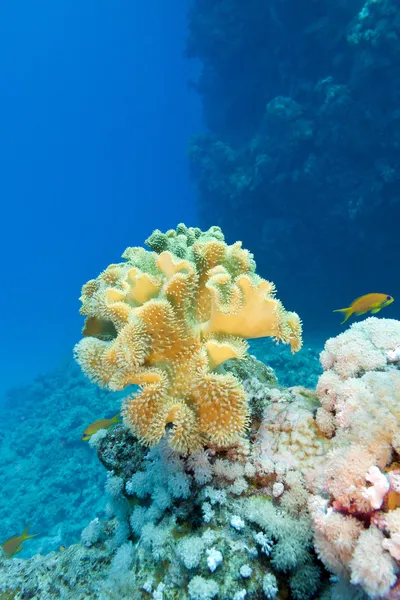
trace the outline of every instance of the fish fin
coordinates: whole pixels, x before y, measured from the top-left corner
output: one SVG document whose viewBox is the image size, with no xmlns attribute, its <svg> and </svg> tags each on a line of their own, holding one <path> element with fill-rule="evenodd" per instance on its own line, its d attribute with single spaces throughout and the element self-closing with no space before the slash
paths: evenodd
<svg viewBox="0 0 400 600">
<path fill-rule="evenodd" d="M 346 308 L 341 309 L 337 309 L 332 312 L 340 312 L 345 314 L 345 317 L 341 324 L 344 324 L 349 318 L 353 313 L 353 310 L 351 306 Z"/>
<path fill-rule="evenodd" d="M 25 527 L 21 535 L 22 538 L 25 538 L 26 535 L 28 535 L 28 531 L 31 525 L 31 523 L 28 523 Z"/>
<path fill-rule="evenodd" d="M 381 309 L 382 308 L 380 305 L 379 307 L 373 308 L 371 311 L 372 314 L 374 314 L 378 313 Z"/>
<path fill-rule="evenodd" d="M 370 311 L 369 310 L 368 308 L 367 310 L 359 311 L 355 312 L 356 317 L 357 316 L 360 316 L 365 314 Z"/>
<path fill-rule="evenodd" d="M 28 531 L 30 527 L 31 524 L 29 523 L 25 528 L 22 534 L 21 533 L 21 538 L 24 540 L 28 539 L 33 538 L 40 535 L 41 534 L 29 534 Z M 22 544 L 21 547 L 22 549 Z"/>
<path fill-rule="evenodd" d="M 118 413 L 118 414 L 114 416 L 111 420 L 112 423 L 118 423 L 122 421 L 122 418 L 120 413 Z"/>
</svg>

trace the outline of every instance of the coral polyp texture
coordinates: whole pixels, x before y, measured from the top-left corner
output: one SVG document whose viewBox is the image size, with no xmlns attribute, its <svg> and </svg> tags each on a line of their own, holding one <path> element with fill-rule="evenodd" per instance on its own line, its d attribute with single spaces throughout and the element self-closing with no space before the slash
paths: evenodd
<svg viewBox="0 0 400 600">
<path fill-rule="evenodd" d="M 101 386 L 113 390 L 121 390 L 136 383 L 141 389 L 124 401 L 123 412 L 125 423 L 144 445 L 154 445 L 164 436 L 167 428 L 171 429 L 169 439 L 171 446 L 183 454 L 210 445 L 225 447 L 235 442 L 245 433 L 249 417 L 249 408 L 243 386 L 233 374 L 220 371 L 222 363 L 233 358 L 244 359 L 247 353 L 246 339 L 268 336 L 291 345 L 293 353 L 301 348 L 301 321 L 296 313 L 286 311 L 275 295 L 274 285 L 258 276 L 252 254 L 241 247 L 241 241 L 228 246 L 219 227 L 212 227 L 206 232 L 180 224 L 176 229 L 163 233 L 157 229 L 146 241 L 151 251 L 138 247 L 127 248 L 123 255 L 125 262 L 108 266 L 100 275 L 83 285 L 81 314 L 85 316 L 84 337 L 75 347 L 75 357 L 87 376 Z"/>
<path fill-rule="evenodd" d="M 369 318 L 327 342 L 321 356 L 321 362 L 324 369 L 317 386 L 317 392 L 321 405 L 316 414 L 316 422 L 322 432 L 332 440 L 329 451 L 324 458 L 316 484 L 319 492 L 310 501 L 310 509 L 314 524 L 316 552 L 327 568 L 337 576 L 364 590 L 370 598 L 395 599 L 400 597 L 399 561 L 400 557 L 400 347 L 400 322 L 396 320 Z"/>
</svg>

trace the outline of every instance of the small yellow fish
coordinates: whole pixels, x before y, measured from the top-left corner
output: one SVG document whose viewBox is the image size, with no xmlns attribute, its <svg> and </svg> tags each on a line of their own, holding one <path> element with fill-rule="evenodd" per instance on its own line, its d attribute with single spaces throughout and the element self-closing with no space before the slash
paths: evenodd
<svg viewBox="0 0 400 600">
<path fill-rule="evenodd" d="M 66 550 L 66 546 L 64 545 L 60 545 L 59 550 L 61 552 L 65 550 Z"/>
<path fill-rule="evenodd" d="M 2 547 L 5 554 L 7 558 L 10 558 L 22 550 L 22 544 L 25 540 L 36 537 L 41 534 L 28 534 L 29 525 L 28 524 L 20 536 L 13 536 L 9 538 L 4 542 L 0 544 Z"/>
<path fill-rule="evenodd" d="M 345 318 L 342 322 L 342 324 L 348 320 L 350 316 L 354 314 L 358 316 L 370 312 L 374 314 L 378 313 L 383 308 L 391 304 L 395 299 L 391 296 L 386 294 L 376 293 L 370 293 L 355 299 L 348 308 L 334 310 L 333 312 L 341 312 L 345 314 Z"/>
<path fill-rule="evenodd" d="M 119 413 L 112 418 L 110 419 L 101 419 L 94 422 L 87 427 L 82 435 L 81 439 L 85 441 L 89 440 L 92 435 L 101 429 L 107 429 L 121 421 Z"/>
</svg>

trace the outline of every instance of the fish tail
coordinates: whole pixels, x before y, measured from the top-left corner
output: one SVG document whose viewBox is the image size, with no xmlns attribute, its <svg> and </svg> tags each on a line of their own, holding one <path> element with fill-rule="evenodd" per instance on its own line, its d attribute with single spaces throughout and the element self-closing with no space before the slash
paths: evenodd
<svg viewBox="0 0 400 600">
<path fill-rule="evenodd" d="M 26 536 L 25 535 L 25 539 L 29 539 L 42 535 L 39 533 L 35 534 L 30 534 Z"/>
<path fill-rule="evenodd" d="M 41 534 L 29 534 L 28 531 L 30 527 L 31 524 L 29 523 L 25 528 L 21 536 L 24 540 L 30 539 L 40 535 Z"/>
<path fill-rule="evenodd" d="M 120 413 L 119 413 L 113 417 L 111 421 L 113 422 L 111 423 L 118 423 L 122 420 L 121 417 Z"/>
<path fill-rule="evenodd" d="M 332 312 L 340 312 L 345 314 L 345 317 L 341 324 L 344 324 L 349 318 L 352 315 L 353 311 L 352 307 L 346 307 L 348 308 L 338 309 L 337 309 Z"/>
</svg>

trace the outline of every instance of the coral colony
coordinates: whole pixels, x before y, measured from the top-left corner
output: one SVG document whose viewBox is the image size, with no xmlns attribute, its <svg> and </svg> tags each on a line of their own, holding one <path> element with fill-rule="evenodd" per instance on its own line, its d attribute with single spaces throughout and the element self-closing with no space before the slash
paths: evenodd
<svg viewBox="0 0 400 600">
<path fill-rule="evenodd" d="M 154 232 L 147 242 L 154 251 L 149 253 L 142 248 L 128 248 L 123 255 L 126 263 L 110 266 L 95 280 L 89 281 L 83 288 L 81 313 L 87 317 L 84 332 L 85 338 L 76 347 L 76 357 L 84 372 L 94 381 L 113 390 L 120 390 L 131 384 L 138 384 L 142 391 L 126 400 L 123 410 L 126 424 L 143 444 L 154 445 L 163 438 L 167 425 L 171 426 L 168 438 L 171 447 L 182 453 L 201 449 L 206 444 L 226 447 L 239 440 L 245 431 L 250 414 L 243 386 L 233 375 L 218 372 L 218 367 L 228 359 L 246 357 L 247 344 L 242 339 L 269 336 L 291 344 L 293 351 L 301 347 L 301 324 L 297 315 L 286 311 L 275 297 L 274 285 L 256 276 L 253 256 L 238 243 L 228 247 L 219 228 L 212 228 L 205 233 L 181 224 L 176 231 Z"/>
<path fill-rule="evenodd" d="M 82 339 L 75 348 L 75 356 L 86 375 L 100 387 L 128 392 L 122 407 L 123 422 L 94 433 L 88 442 L 106 469 L 107 516 L 95 516 L 81 533 L 81 541 L 63 550 L 25 560 L 1 559 L 1 589 L 7 597 L 183 600 L 320 599 L 400 599 L 399 567 L 400 553 L 400 321 L 371 317 L 327 341 L 321 356 L 322 371 L 315 391 L 301 386 L 280 387 L 272 370 L 248 353 L 246 339 L 265 335 L 289 345 L 294 353 L 301 348 L 301 322 L 296 313 L 286 311 L 275 295 L 274 285 L 256 275 L 253 256 L 238 243 L 227 245 L 218 226 L 204 232 L 179 224 L 176 230 L 154 232 L 146 242 L 151 250 L 127 248 L 122 264 L 114 264 L 83 286 L 81 313 L 86 317 Z"/>
</svg>

